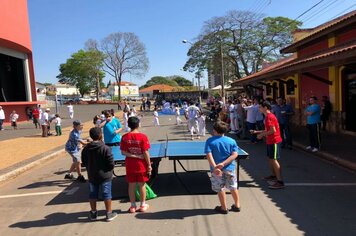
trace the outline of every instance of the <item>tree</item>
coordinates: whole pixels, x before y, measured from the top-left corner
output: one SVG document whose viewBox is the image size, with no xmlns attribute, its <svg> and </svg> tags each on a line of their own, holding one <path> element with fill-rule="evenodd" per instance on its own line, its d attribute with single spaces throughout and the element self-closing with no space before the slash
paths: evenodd
<svg viewBox="0 0 356 236">
<path fill-rule="evenodd" d="M 291 32 L 297 29 L 301 22 L 282 17 L 271 17 L 263 18 L 263 15 L 245 11 L 230 11 L 225 16 L 212 18 L 204 24 L 202 32 L 198 37 L 198 40 L 191 47 L 188 52 L 189 58 L 183 69 L 191 71 L 212 70 L 215 75 L 217 71 L 221 71 L 221 51 L 224 59 L 224 75 L 228 75 L 227 80 L 238 79 L 255 72 L 261 69 L 263 60 L 274 61 L 279 59 L 283 56 L 278 53 L 279 50 L 292 42 L 292 36 Z"/>
<path fill-rule="evenodd" d="M 59 69 L 60 73 L 57 77 L 60 83 L 64 83 L 76 86 L 82 96 L 87 93 L 91 91 L 93 87 L 96 88 L 96 95 L 98 100 L 100 89 L 100 85 L 105 75 L 103 71 L 99 70 L 103 67 L 103 55 L 101 52 L 94 50 L 85 51 L 80 49 L 79 51 L 71 55 L 71 58 L 67 59 L 66 63 L 61 64 Z"/>
<path fill-rule="evenodd" d="M 179 86 L 177 82 L 166 77 L 160 76 L 155 76 L 148 80 L 145 85 L 141 86 L 140 89 L 152 86 L 153 85 L 160 84 L 164 84 L 169 85 L 175 87 Z"/>
<path fill-rule="evenodd" d="M 179 85 L 177 86 L 186 87 L 193 86 L 192 82 L 181 76 L 168 76 L 167 78 L 172 80 L 176 82 Z"/>
<path fill-rule="evenodd" d="M 144 45 L 140 41 L 138 37 L 134 33 L 126 32 L 117 32 L 109 35 L 105 38 L 99 43 L 95 40 L 89 40 L 86 44 L 88 48 L 94 48 L 100 51 L 105 55 L 104 60 L 104 71 L 106 72 L 115 79 L 118 85 L 120 85 L 122 80 L 123 75 L 128 74 L 139 76 L 143 76 L 147 72 L 148 68 L 148 59 L 146 55 L 146 50 Z M 121 92 L 119 88 L 119 97 L 119 101 L 121 98 Z"/>
</svg>

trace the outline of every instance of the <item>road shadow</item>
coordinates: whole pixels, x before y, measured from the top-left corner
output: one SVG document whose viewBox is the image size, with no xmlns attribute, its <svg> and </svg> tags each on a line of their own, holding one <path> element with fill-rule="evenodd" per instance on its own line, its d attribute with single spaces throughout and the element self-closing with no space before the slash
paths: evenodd
<svg viewBox="0 0 356 236">
<path fill-rule="evenodd" d="M 89 220 L 88 217 L 88 212 L 78 212 L 72 213 L 56 212 L 58 213 L 53 213 L 48 215 L 43 219 L 31 221 L 18 222 L 9 226 L 11 228 L 19 228 L 23 229 L 36 228 L 52 226 L 57 226 L 69 224 L 80 223 L 96 223 L 94 222 Z M 98 210 L 98 222 L 103 221 L 105 221 L 105 212 L 104 210 L 100 210 L 99 212 Z M 120 211 L 114 211 L 121 215 L 123 212 L 119 210 Z"/>
<path fill-rule="evenodd" d="M 220 214 L 211 209 L 172 209 L 174 210 L 170 210 L 155 212 L 147 212 L 143 214 L 137 214 L 134 216 L 138 219 L 147 220 L 168 220 L 172 219 L 172 220 L 176 219 L 177 220 L 183 220 L 188 217 L 201 216 L 205 216 L 209 215 Z"/>
<path fill-rule="evenodd" d="M 72 183 L 72 181 L 64 180 L 56 180 L 52 181 L 47 181 L 32 183 L 28 185 L 17 188 L 20 189 L 30 189 L 46 187 L 56 186 L 59 187 L 69 187 Z"/>
</svg>

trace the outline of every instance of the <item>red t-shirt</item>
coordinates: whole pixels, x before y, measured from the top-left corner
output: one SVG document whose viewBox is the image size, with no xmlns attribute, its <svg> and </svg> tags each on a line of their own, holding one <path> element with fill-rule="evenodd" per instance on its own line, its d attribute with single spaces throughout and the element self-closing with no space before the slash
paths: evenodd
<svg viewBox="0 0 356 236">
<path fill-rule="evenodd" d="M 278 121 L 276 117 L 273 113 L 267 113 L 266 117 L 265 118 L 265 127 L 266 131 L 268 131 L 273 127 L 275 127 L 276 132 L 275 132 L 272 134 L 267 136 L 266 139 L 266 144 L 276 144 L 281 142 L 282 140 L 280 133 L 280 129 Z"/>
<path fill-rule="evenodd" d="M 35 109 L 34 108 L 32 112 L 33 118 L 34 118 L 38 119 L 40 114 L 39 110 L 36 108 Z"/>
<path fill-rule="evenodd" d="M 123 135 L 121 140 L 120 147 L 121 150 L 124 151 L 134 154 L 142 154 L 150 148 L 150 144 L 148 139 L 146 135 L 142 133 L 134 133 L 130 132 L 124 135 Z M 147 167 L 148 167 L 147 163 L 145 159 L 138 158 L 126 157 L 125 160 L 126 170 L 126 174 L 145 173 L 147 172 Z"/>
</svg>

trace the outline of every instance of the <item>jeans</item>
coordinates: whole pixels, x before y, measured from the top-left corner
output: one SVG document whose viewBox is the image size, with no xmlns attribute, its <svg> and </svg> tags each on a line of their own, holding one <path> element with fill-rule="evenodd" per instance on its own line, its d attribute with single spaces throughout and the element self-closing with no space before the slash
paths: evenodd
<svg viewBox="0 0 356 236">
<path fill-rule="evenodd" d="M 1 119 L 0 120 L 0 130 L 4 129 L 3 128 L 3 127 L 2 124 L 3 126 L 3 121 L 5 120 Z"/>
<path fill-rule="evenodd" d="M 320 136 L 320 123 L 315 123 L 317 124 L 307 124 L 307 126 L 309 133 L 310 146 L 313 148 L 321 149 L 320 148 L 321 141 Z"/>
<path fill-rule="evenodd" d="M 280 134 L 282 138 L 282 147 L 285 147 L 286 145 L 290 147 L 292 146 L 292 138 L 290 128 L 288 124 L 280 124 Z"/>
<path fill-rule="evenodd" d="M 256 123 L 245 122 L 247 123 L 247 125 L 248 131 L 252 130 L 256 130 Z M 250 134 L 250 138 L 251 142 L 257 142 L 257 139 L 255 134 Z"/>
<path fill-rule="evenodd" d="M 112 199 L 112 180 L 106 182 L 104 182 L 100 184 L 96 184 L 89 182 L 89 199 L 98 199 L 99 193 L 99 189 L 103 190 L 102 191 L 102 194 L 103 200 L 108 200 Z"/>
</svg>

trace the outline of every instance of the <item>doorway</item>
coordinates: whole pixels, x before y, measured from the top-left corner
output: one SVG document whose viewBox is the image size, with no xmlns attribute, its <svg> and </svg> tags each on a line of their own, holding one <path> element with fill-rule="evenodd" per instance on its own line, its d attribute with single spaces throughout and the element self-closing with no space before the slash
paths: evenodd
<svg viewBox="0 0 356 236">
<path fill-rule="evenodd" d="M 348 66 L 344 69 L 343 73 L 344 83 L 345 101 L 344 99 L 345 109 L 345 128 L 346 130 L 356 132 L 356 79 L 356 70 L 354 69 L 356 65 L 355 65 L 348 67 Z"/>
<path fill-rule="evenodd" d="M 21 59 L 0 53 L 0 102 L 27 101 L 26 90 L 25 78 L 24 71 L 24 61 Z"/>
</svg>

